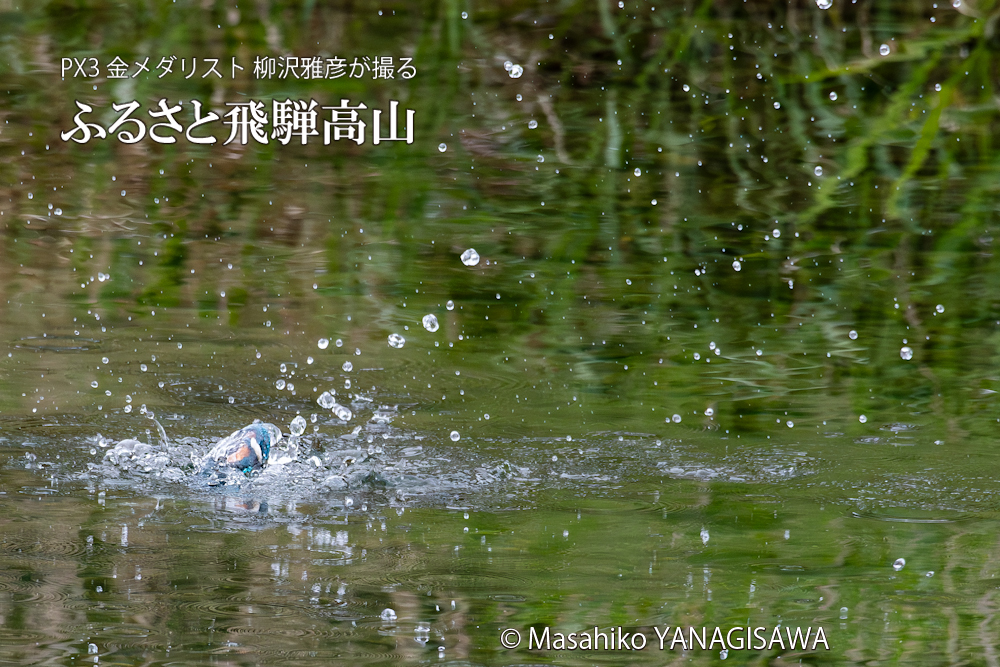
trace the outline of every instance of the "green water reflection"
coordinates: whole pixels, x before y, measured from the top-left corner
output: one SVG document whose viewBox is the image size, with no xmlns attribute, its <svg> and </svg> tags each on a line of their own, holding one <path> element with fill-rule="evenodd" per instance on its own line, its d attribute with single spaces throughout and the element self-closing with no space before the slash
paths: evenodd
<svg viewBox="0 0 1000 667">
<path fill-rule="evenodd" d="M 125 7 L 90 1 L 21 3 L 0 1 L 0 332 L 8 354 L 0 355 L 1 523 L 0 659 L 13 663 L 81 664 L 93 643 L 100 663 L 366 664 L 453 661 L 457 664 L 714 662 L 720 651 L 613 653 L 504 651 L 500 629 L 623 627 L 649 635 L 666 625 L 825 627 L 831 651 L 729 651 L 736 663 L 997 663 L 995 605 L 997 483 L 994 477 L 1000 272 L 991 250 L 998 227 L 996 3 L 809 2 L 621 3 L 501 3 L 147 2 Z M 141 404 L 156 412 L 171 439 L 196 449 L 257 417 L 286 426 L 297 413 L 309 418 L 308 455 L 329 456 L 358 427 L 357 443 L 384 442 L 388 483 L 332 490 L 303 483 L 219 493 L 140 471 L 109 477 L 98 436 L 147 438 Z M 414 109 L 414 143 L 232 143 L 63 141 L 81 101 L 97 110 L 90 120 L 110 126 L 112 103 L 198 100 L 223 115 L 229 103 L 288 98 Z M 414 78 L 255 79 L 253 58 L 315 56 L 412 58 Z M 116 58 L 239 61 L 246 69 L 224 78 L 144 75 L 123 79 L 62 76 L 63 58 Z M 356 413 L 346 424 L 315 405 L 318 394 L 332 388 Z M 394 409 L 388 430 L 370 420 L 381 405 Z M 474 267 L 458 259 L 470 247 L 481 256 Z"/>
</svg>

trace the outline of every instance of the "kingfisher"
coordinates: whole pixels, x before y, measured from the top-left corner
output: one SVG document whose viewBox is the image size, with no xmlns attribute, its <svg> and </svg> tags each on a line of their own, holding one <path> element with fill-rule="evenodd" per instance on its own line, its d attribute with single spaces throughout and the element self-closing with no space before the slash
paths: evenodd
<svg viewBox="0 0 1000 667">
<path fill-rule="evenodd" d="M 271 448 L 281 440 L 283 436 L 279 428 L 274 425 L 257 420 L 252 424 L 240 429 L 216 443 L 203 459 L 202 465 L 204 473 L 219 468 L 234 468 L 248 475 L 256 471 L 262 470 L 267 464 Z"/>
</svg>

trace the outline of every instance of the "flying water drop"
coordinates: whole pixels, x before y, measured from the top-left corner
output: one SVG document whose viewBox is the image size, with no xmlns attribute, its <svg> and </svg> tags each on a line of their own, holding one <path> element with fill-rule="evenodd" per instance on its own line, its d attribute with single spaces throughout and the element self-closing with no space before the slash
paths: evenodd
<svg viewBox="0 0 1000 667">
<path fill-rule="evenodd" d="M 394 348 L 399 349 L 403 347 L 405 343 L 405 338 L 397 333 L 393 333 L 388 336 L 388 342 L 389 346 Z"/>
<path fill-rule="evenodd" d="M 335 404 L 334 393 L 335 395 L 335 389 L 333 393 L 329 391 L 324 391 L 317 400 L 317 403 L 322 407 L 326 409 L 331 409 Z"/>
<path fill-rule="evenodd" d="M 427 331 L 432 332 L 436 332 L 439 328 L 439 323 L 437 317 L 433 314 L 428 314 L 422 317 L 422 322 L 423 326 Z"/>
<path fill-rule="evenodd" d="M 291 422 L 289 428 L 292 436 L 301 436 L 304 432 L 307 424 L 305 419 L 300 415 L 294 418 Z"/>
<path fill-rule="evenodd" d="M 319 349 L 324 350 L 328 347 L 330 342 L 328 339 L 324 338 L 320 338 L 317 343 Z"/>
<path fill-rule="evenodd" d="M 462 253 L 461 260 L 465 266 L 477 266 L 481 258 L 474 248 L 469 248 Z"/>
</svg>

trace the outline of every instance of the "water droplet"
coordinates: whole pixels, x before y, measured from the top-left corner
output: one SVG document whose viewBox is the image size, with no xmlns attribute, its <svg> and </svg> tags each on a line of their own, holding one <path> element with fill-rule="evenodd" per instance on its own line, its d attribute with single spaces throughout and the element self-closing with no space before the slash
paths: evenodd
<svg viewBox="0 0 1000 667">
<path fill-rule="evenodd" d="M 352 362 L 346 360 L 342 366 L 343 371 L 347 372 L 351 372 L 353 370 L 353 366 Z"/>
<path fill-rule="evenodd" d="M 867 418 L 865 414 L 864 416 L 863 414 L 859 416 L 859 422 L 863 424 L 867 422 Z"/>
<path fill-rule="evenodd" d="M 714 408 L 710 407 L 703 411 L 705 415 L 710 417 L 714 416 Z"/>
<path fill-rule="evenodd" d="M 674 423 L 679 423 L 683 420 L 682 419 L 681 415 L 677 414 L 674 414 L 670 420 Z"/>
<path fill-rule="evenodd" d="M 450 434 L 450 440 L 454 442 L 458 442 L 460 439 L 460 435 L 458 431 L 452 431 Z"/>
<path fill-rule="evenodd" d="M 707 545 L 710 539 L 710 535 L 708 530 L 703 526 L 700 532 L 701 542 L 702 540 L 703 545 Z"/>
<path fill-rule="evenodd" d="M 789 428 L 793 428 L 794 426 L 794 422 L 790 420 L 786 421 L 786 426 Z"/>
<path fill-rule="evenodd" d="M 388 336 L 388 342 L 389 346 L 394 348 L 399 349 L 403 347 L 405 343 L 405 338 L 397 333 L 393 333 Z"/>
<path fill-rule="evenodd" d="M 313 357 L 312 356 L 308 356 L 306 360 L 307 362 L 307 364 L 312 365 L 314 362 L 315 361 Z"/>
<path fill-rule="evenodd" d="M 281 379 L 280 379 L 276 381 L 275 385 L 278 390 L 282 390 L 284 389 L 286 384 L 285 380 Z"/>
<path fill-rule="evenodd" d="M 856 330 L 851 330 L 848 335 L 851 340 L 855 340 L 858 338 L 858 334 Z"/>
<path fill-rule="evenodd" d="M 104 364 L 108 364 L 109 362 L 109 358 L 107 357 L 102 357 L 102 363 Z"/>
<path fill-rule="evenodd" d="M 682 87 L 682 88 L 684 92 L 688 92 L 690 91 L 690 87 L 688 84 L 684 84 Z"/>
<path fill-rule="evenodd" d="M 292 436 L 301 436 L 304 432 L 307 424 L 304 418 L 300 415 L 294 418 L 290 424 L 289 429 Z"/>
<path fill-rule="evenodd" d="M 178 343 L 177 346 L 178 349 L 182 349 L 183 346 L 182 343 Z"/>
<path fill-rule="evenodd" d="M 728 649 L 722 649 L 720 652 L 720 660 L 726 660 L 728 657 Z"/>
<path fill-rule="evenodd" d="M 512 62 L 508 60 L 504 62 L 504 69 L 509 72 L 513 66 Z"/>
<path fill-rule="evenodd" d="M 741 271 L 742 266 L 740 261 L 736 260 L 732 262 L 732 265 L 733 269 L 738 272 Z"/>
<path fill-rule="evenodd" d="M 148 369 L 147 365 L 144 363 L 142 364 L 140 364 L 140 369 L 142 372 L 146 372 Z"/>
<path fill-rule="evenodd" d="M 442 142 L 438 145 L 438 149 L 440 153 L 446 152 L 447 148 L 446 144 Z"/>
<path fill-rule="evenodd" d="M 838 98 L 838 94 L 834 91 L 829 92 L 829 97 L 831 101 L 836 101 Z"/>
<path fill-rule="evenodd" d="M 780 109 L 780 103 L 776 101 L 773 104 L 774 109 Z"/>
<path fill-rule="evenodd" d="M 884 56 L 888 56 L 890 54 L 891 50 L 888 44 L 883 44 L 879 47 L 879 51 L 880 55 Z"/>
<path fill-rule="evenodd" d="M 286 373 L 287 371 L 287 366 L 284 362 L 279 365 L 279 369 L 281 373 Z"/>
<path fill-rule="evenodd" d="M 468 19 L 468 13 L 464 11 L 461 14 L 462 19 Z"/>
<path fill-rule="evenodd" d="M 940 92 L 942 87 L 940 83 L 936 83 L 934 87 L 935 91 L 936 91 Z"/>
<path fill-rule="evenodd" d="M 631 285 L 632 283 L 630 279 L 626 279 L 626 283 L 627 285 Z"/>
<path fill-rule="evenodd" d="M 906 562 L 904 558 L 899 558 L 894 561 L 893 565 L 893 569 L 897 571 L 902 570 L 905 566 Z"/>
<path fill-rule="evenodd" d="M 847 619 L 848 617 L 848 608 L 843 606 L 840 610 L 840 619 Z"/>
<path fill-rule="evenodd" d="M 350 409 L 341 405 L 337 405 L 333 408 L 333 412 L 337 417 L 343 421 L 350 421 L 353 415 Z"/>
<path fill-rule="evenodd" d="M 425 329 L 430 332 L 436 332 L 439 328 L 439 323 L 437 317 L 433 314 L 428 314 L 422 317 L 422 324 Z"/>
<path fill-rule="evenodd" d="M 90 643 L 88 645 L 88 653 L 91 654 L 98 654 L 98 648 L 96 644 Z"/>
<path fill-rule="evenodd" d="M 536 161 L 539 163 L 543 163 L 545 160 L 544 156 L 540 154 L 538 156 L 537 154 Z"/>
<path fill-rule="evenodd" d="M 465 266 L 473 266 L 478 265 L 480 259 L 479 255 L 474 248 L 469 248 L 463 252 L 461 256 L 461 260 Z"/>
<path fill-rule="evenodd" d="M 829 9 L 832 5 L 832 0 L 816 0 L 816 4 L 819 9 L 824 10 Z"/>
<path fill-rule="evenodd" d="M 324 350 L 328 347 L 330 342 L 328 339 L 324 338 L 320 338 L 317 343 L 317 345 L 319 349 Z"/>
<path fill-rule="evenodd" d="M 701 357 L 700 353 L 696 352 L 692 355 L 697 362 L 698 359 L 699 361 Z"/>
<path fill-rule="evenodd" d="M 538 126 L 538 122 L 533 119 L 528 122 L 528 128 L 531 129 L 536 129 Z"/>
<path fill-rule="evenodd" d="M 390 608 L 385 608 L 381 613 L 381 620 L 388 622 L 392 622 L 397 619 L 397 615 L 395 611 Z"/>
<path fill-rule="evenodd" d="M 822 176 L 823 174 L 823 170 L 822 166 L 817 165 L 814 169 L 814 174 L 818 177 Z"/>
<path fill-rule="evenodd" d="M 55 215 L 60 216 L 61 216 L 63 212 L 62 209 L 57 207 L 54 211 Z"/>
<path fill-rule="evenodd" d="M 640 168 L 636 167 L 638 168 L 635 168 L 633 174 L 637 177 L 641 176 L 642 172 Z"/>
<path fill-rule="evenodd" d="M 775 228 L 772 232 L 772 236 L 775 238 L 779 238 L 781 234 L 780 230 Z"/>
<path fill-rule="evenodd" d="M 945 310 L 944 306 L 940 304 L 936 305 L 935 309 L 937 313 L 943 313 Z"/>
<path fill-rule="evenodd" d="M 91 386 L 92 388 L 96 388 L 98 387 L 98 383 L 96 380 L 91 382 Z"/>
<path fill-rule="evenodd" d="M 907 346 L 903 346 L 900 350 L 900 357 L 904 360 L 911 360 L 913 356 L 913 349 Z"/>
<path fill-rule="evenodd" d="M 515 79 L 519 78 L 523 75 L 523 70 L 522 66 L 518 64 L 513 64 L 510 68 L 508 73 L 511 79 Z"/>
<path fill-rule="evenodd" d="M 335 404 L 335 397 L 334 399 L 335 390 L 331 391 L 325 391 L 321 394 L 317 400 L 317 403 L 322 407 L 326 409 L 331 409 Z"/>
<path fill-rule="evenodd" d="M 450 311 L 454 310 L 455 306 L 454 302 L 452 300 L 448 300 L 445 305 L 447 310 Z"/>
<path fill-rule="evenodd" d="M 962 4 L 962 0 L 953 0 L 952 3 L 953 8 L 959 8 Z"/>
</svg>

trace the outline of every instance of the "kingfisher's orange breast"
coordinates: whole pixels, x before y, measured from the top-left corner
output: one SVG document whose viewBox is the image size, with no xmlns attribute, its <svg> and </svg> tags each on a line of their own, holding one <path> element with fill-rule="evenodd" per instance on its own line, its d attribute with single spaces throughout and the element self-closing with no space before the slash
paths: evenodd
<svg viewBox="0 0 1000 667">
<path fill-rule="evenodd" d="M 236 450 L 229 454 L 226 458 L 227 463 L 240 463 L 248 457 L 253 457 L 253 453 L 247 444 L 241 444 Z"/>
</svg>

